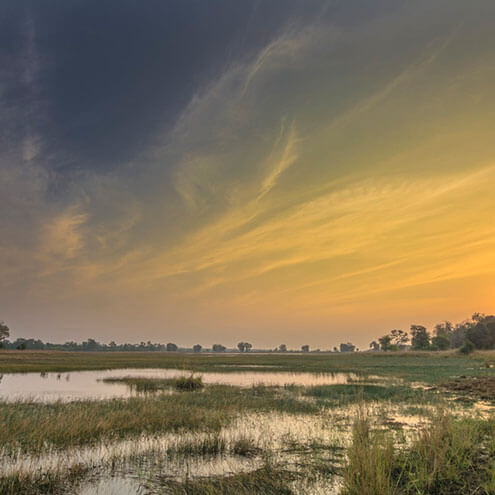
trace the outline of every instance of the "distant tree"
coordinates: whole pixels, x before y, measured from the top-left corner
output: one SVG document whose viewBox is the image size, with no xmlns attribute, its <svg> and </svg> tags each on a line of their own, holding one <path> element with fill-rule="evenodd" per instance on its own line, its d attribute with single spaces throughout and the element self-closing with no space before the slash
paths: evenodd
<svg viewBox="0 0 495 495">
<path fill-rule="evenodd" d="M 310 346 L 308 345 L 302 345 L 301 348 L 302 352 L 306 353 L 309 352 L 310 348 Z"/>
<path fill-rule="evenodd" d="M 213 344 L 212 349 L 213 352 L 224 352 L 226 351 L 226 347 L 220 344 Z"/>
<path fill-rule="evenodd" d="M 250 343 L 246 342 L 239 342 L 237 345 L 238 348 L 240 352 L 249 352 L 252 347 L 252 346 Z"/>
<path fill-rule="evenodd" d="M 286 344 L 281 344 L 278 349 L 279 352 L 287 352 L 287 348 Z"/>
<path fill-rule="evenodd" d="M 333 348 L 333 352 L 335 353 L 339 352 L 337 347 L 335 345 Z"/>
<path fill-rule="evenodd" d="M 379 344 L 382 351 L 387 351 L 391 350 L 392 346 L 391 341 L 391 336 L 389 335 L 384 335 L 378 339 Z"/>
<path fill-rule="evenodd" d="M 429 349 L 430 345 L 430 334 L 424 326 L 418 325 L 411 325 L 410 329 L 411 333 L 411 342 L 413 350 L 425 350 Z"/>
<path fill-rule="evenodd" d="M 88 338 L 88 340 L 82 343 L 83 350 L 88 351 L 92 351 L 90 352 L 96 351 L 100 348 L 100 344 L 95 340 L 91 338 Z"/>
<path fill-rule="evenodd" d="M 178 351 L 178 346 L 176 344 L 172 343 L 167 343 L 166 346 L 166 350 L 169 352 L 174 352 Z"/>
<path fill-rule="evenodd" d="M 445 335 L 441 334 L 441 335 L 434 336 L 431 340 L 433 350 L 446 350 L 450 348 L 451 344 L 451 343 L 447 335 Z"/>
<path fill-rule="evenodd" d="M 16 349 L 19 350 L 26 350 L 27 348 L 27 343 L 25 341 L 21 341 L 16 345 Z"/>
<path fill-rule="evenodd" d="M 341 343 L 340 346 L 340 352 L 344 353 L 345 352 L 354 352 L 355 350 L 355 346 L 351 343 Z"/>
<path fill-rule="evenodd" d="M 465 334 L 466 340 L 468 340 L 478 349 L 495 349 L 495 316 L 489 316 L 479 313 L 475 313 L 472 318 L 472 323 L 468 327 Z"/>
<path fill-rule="evenodd" d="M 399 348 L 404 346 L 409 340 L 408 333 L 400 329 L 393 329 L 390 334 L 392 342 L 392 344 L 398 347 Z"/>
<path fill-rule="evenodd" d="M 467 327 L 466 323 L 460 323 L 456 324 L 452 332 L 449 337 L 452 348 L 460 348 L 463 344 L 465 342 L 466 336 Z"/>
<path fill-rule="evenodd" d="M 200 353 L 202 349 L 202 346 L 199 344 L 197 344 L 193 346 L 193 351 L 196 353 Z"/>
<path fill-rule="evenodd" d="M 2 321 L 0 321 L 0 349 L 4 347 L 4 343 L 6 339 L 10 336 L 10 330 L 8 326 Z"/>
<path fill-rule="evenodd" d="M 472 353 L 473 351 L 474 353 L 475 348 L 474 344 L 469 340 L 466 340 L 464 344 L 459 350 L 460 353 L 467 355 Z"/>
<path fill-rule="evenodd" d="M 373 351 L 379 351 L 380 349 L 380 344 L 378 342 L 374 341 L 372 341 L 369 345 L 370 349 Z"/>
<path fill-rule="evenodd" d="M 454 330 L 452 323 L 448 321 L 445 321 L 436 325 L 435 324 L 434 330 L 435 336 L 442 336 L 442 335 L 447 337 L 450 338 L 450 336 Z"/>
</svg>

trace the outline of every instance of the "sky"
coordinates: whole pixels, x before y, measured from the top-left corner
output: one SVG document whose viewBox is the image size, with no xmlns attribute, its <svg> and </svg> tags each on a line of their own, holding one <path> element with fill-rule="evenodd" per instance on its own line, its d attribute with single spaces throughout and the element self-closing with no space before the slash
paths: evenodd
<svg viewBox="0 0 495 495">
<path fill-rule="evenodd" d="M 348 340 L 362 348 L 391 329 L 463 320 L 475 312 L 495 312 L 495 4 L 493 0 L 187 0 L 2 0 L 0 10 L 0 318 L 10 326 L 12 335 L 62 342 L 72 340 L 176 342 L 181 345 L 250 342 L 256 347 L 311 345 L 325 350 Z"/>
</svg>

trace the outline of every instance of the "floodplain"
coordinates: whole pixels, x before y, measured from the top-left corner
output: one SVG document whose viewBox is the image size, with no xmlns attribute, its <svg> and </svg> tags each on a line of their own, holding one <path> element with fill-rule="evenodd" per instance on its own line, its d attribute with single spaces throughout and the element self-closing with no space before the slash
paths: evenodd
<svg viewBox="0 0 495 495">
<path fill-rule="evenodd" d="M 333 494 L 338 495 L 419 494 L 495 494 L 495 419 L 494 414 L 495 352 L 477 352 L 466 357 L 455 352 L 279 353 L 210 354 L 154 353 L 99 353 L 32 351 L 0 351 L 0 494 L 34 494 L 43 493 L 88 495 L 203 494 Z"/>
</svg>

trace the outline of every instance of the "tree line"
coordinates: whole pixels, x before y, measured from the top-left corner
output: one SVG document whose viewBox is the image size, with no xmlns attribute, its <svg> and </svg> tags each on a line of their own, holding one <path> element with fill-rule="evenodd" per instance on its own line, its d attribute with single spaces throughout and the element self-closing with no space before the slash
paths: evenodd
<svg viewBox="0 0 495 495">
<path fill-rule="evenodd" d="M 495 349 L 495 316 L 481 313 L 474 313 L 471 318 L 455 325 L 448 321 L 445 321 L 435 325 L 432 332 L 422 325 L 411 325 L 409 333 L 401 329 L 395 329 L 370 343 L 370 349 L 374 351 L 397 351 L 410 349 L 415 350 L 426 350 L 435 351 L 453 349 L 458 349 L 463 353 L 467 354 L 477 349 L 484 350 Z"/>
<path fill-rule="evenodd" d="M 495 316 L 481 313 L 474 313 L 471 318 L 456 324 L 446 321 L 436 324 L 431 332 L 424 326 L 415 324 L 410 326 L 409 332 L 396 328 L 370 343 L 369 347 L 370 351 L 382 351 L 386 352 L 411 350 L 428 350 L 433 351 L 455 349 L 467 354 L 476 349 L 495 349 Z M 170 342 L 166 344 L 148 342 L 117 344 L 114 340 L 107 344 L 90 338 L 80 343 L 71 340 L 62 344 L 44 342 L 39 339 L 32 339 L 18 338 L 13 341 L 9 341 L 10 329 L 5 323 L 0 321 L 0 349 L 15 349 L 85 351 L 134 351 L 203 352 L 232 352 L 249 353 L 253 348 L 252 344 L 244 341 L 239 342 L 236 348 L 230 349 L 221 344 L 214 344 L 209 348 L 205 348 L 198 343 L 190 348 L 181 348 L 176 344 Z M 307 353 L 321 351 L 317 349 L 310 351 L 310 345 L 302 345 L 299 351 L 289 350 L 286 344 L 280 344 L 276 349 L 257 349 L 256 352 L 298 352 Z M 340 352 L 345 353 L 359 351 L 354 344 L 347 342 L 333 348 L 333 352 Z"/>
</svg>

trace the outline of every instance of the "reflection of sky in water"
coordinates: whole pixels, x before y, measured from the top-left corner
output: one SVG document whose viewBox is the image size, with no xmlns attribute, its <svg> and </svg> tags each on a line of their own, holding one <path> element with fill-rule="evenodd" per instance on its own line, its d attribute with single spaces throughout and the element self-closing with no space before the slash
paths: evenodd
<svg viewBox="0 0 495 495">
<path fill-rule="evenodd" d="M 127 385 L 120 383 L 105 383 L 102 379 L 109 378 L 138 377 L 153 378 L 171 378 L 191 373 L 187 370 L 171 369 L 126 369 L 70 372 L 64 373 L 46 373 L 4 374 L 0 384 L 0 400 L 33 400 L 46 402 L 59 400 L 68 401 L 73 400 L 96 399 L 125 398 L 135 394 Z M 223 384 L 237 386 L 250 386 L 259 384 L 283 386 L 289 384 L 308 386 L 346 383 L 350 380 L 359 378 L 358 375 L 346 373 L 324 374 L 281 372 L 250 372 L 212 372 L 198 373 L 206 384 Z"/>
</svg>

